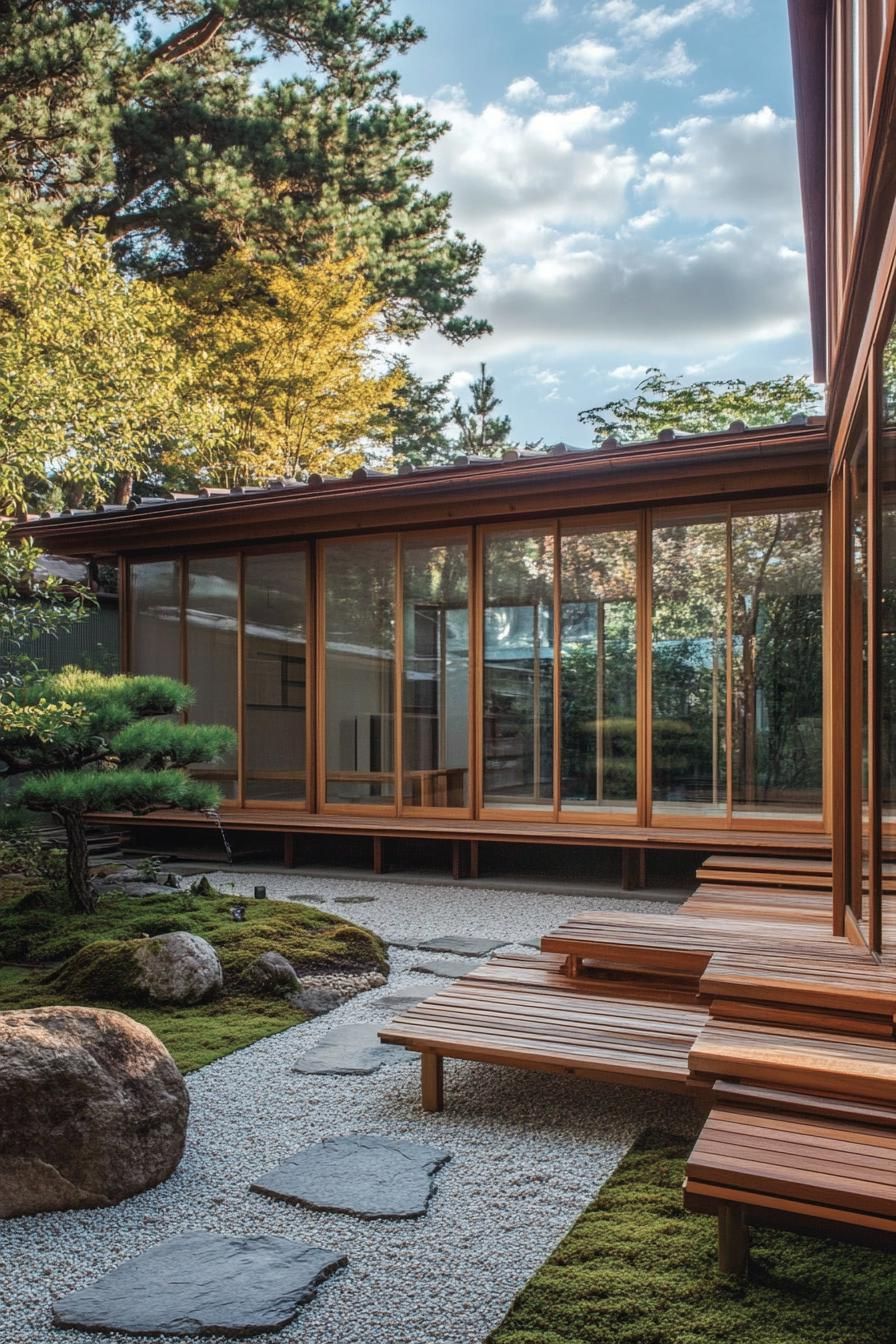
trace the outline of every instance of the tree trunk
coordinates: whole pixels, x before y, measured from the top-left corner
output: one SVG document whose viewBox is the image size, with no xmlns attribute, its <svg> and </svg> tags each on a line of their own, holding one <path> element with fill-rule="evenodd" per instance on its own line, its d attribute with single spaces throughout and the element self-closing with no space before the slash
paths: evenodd
<svg viewBox="0 0 896 1344">
<path fill-rule="evenodd" d="M 126 473 L 116 478 L 115 482 L 113 503 L 121 505 L 127 504 L 132 494 L 134 482 L 134 477 L 132 473 Z"/>
<path fill-rule="evenodd" d="M 68 893 L 73 903 L 85 913 L 95 913 L 97 900 L 90 884 L 86 827 L 81 813 L 67 811 L 57 813 L 64 827 L 66 834 L 66 868 Z"/>
</svg>

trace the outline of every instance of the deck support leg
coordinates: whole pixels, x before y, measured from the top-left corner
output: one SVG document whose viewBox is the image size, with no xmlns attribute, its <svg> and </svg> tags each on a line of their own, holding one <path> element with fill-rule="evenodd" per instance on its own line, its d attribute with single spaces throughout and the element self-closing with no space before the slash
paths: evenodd
<svg viewBox="0 0 896 1344">
<path fill-rule="evenodd" d="M 425 1112 L 439 1112 L 443 1110 L 444 1100 L 443 1057 L 430 1051 L 423 1051 L 421 1057 L 422 1105 Z"/>
<path fill-rule="evenodd" d="M 478 879 L 479 875 L 479 843 L 476 839 L 469 842 L 469 877 L 472 879 Z"/>
<path fill-rule="evenodd" d="M 742 1279 L 747 1276 L 749 1245 L 748 1232 L 742 1205 L 720 1204 L 718 1208 L 718 1256 L 720 1273 Z"/>
<path fill-rule="evenodd" d="M 283 864 L 285 868 L 293 868 L 295 865 L 295 838 L 293 834 L 289 832 L 284 832 L 282 837 L 283 845 Z"/>
<path fill-rule="evenodd" d="M 372 868 L 375 875 L 382 875 L 385 871 L 383 856 L 383 842 L 381 837 L 374 837 L 372 843 Z"/>
<path fill-rule="evenodd" d="M 627 891 L 640 890 L 646 886 L 646 851 L 642 849 L 636 849 L 624 848 L 622 852 L 622 889 Z"/>
<path fill-rule="evenodd" d="M 456 880 L 461 880 L 469 875 L 469 854 L 462 841 L 453 839 L 451 847 L 452 859 L 452 877 Z"/>
</svg>

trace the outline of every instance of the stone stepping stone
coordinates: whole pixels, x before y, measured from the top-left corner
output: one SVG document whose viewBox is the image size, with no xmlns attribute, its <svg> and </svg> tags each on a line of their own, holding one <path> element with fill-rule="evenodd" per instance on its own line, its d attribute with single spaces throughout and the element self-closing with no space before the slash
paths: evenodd
<svg viewBox="0 0 896 1344">
<path fill-rule="evenodd" d="M 453 980 L 457 979 L 485 963 L 481 961 L 475 961 L 456 959 L 432 959 L 413 965 L 410 969 L 414 972 L 435 975 L 444 978 Z"/>
<path fill-rule="evenodd" d="M 445 936 L 416 944 L 421 951 L 450 953 L 459 956 L 482 957 L 499 947 L 507 945 L 508 939 L 491 939 L 461 936 Z"/>
<path fill-rule="evenodd" d="M 333 897 L 334 903 L 345 904 L 358 904 L 375 902 L 378 898 L 374 896 L 364 895 L 350 895 L 341 897 Z"/>
<path fill-rule="evenodd" d="M 305 894 L 291 894 L 283 897 L 285 901 L 295 902 L 317 904 L 325 904 L 326 898 L 321 896 Z"/>
<path fill-rule="evenodd" d="M 281 1329 L 294 1319 L 300 1307 L 314 1297 L 317 1286 L 330 1274 L 347 1264 L 346 1256 L 276 1235 L 232 1237 L 197 1231 L 169 1239 L 116 1267 L 91 1285 L 73 1292 L 53 1303 L 53 1326 L 85 1330 L 198 1337 L 212 1334 L 233 1337 Z"/>
<path fill-rule="evenodd" d="M 383 941 L 389 946 L 407 950 L 416 950 L 420 945 L 418 941 L 408 939 L 403 935 L 383 935 Z"/>
<path fill-rule="evenodd" d="M 398 992 L 384 996 L 374 1001 L 370 1006 L 390 1012 L 398 1012 L 415 1006 L 440 990 L 443 987 L 435 983 L 418 992 Z"/>
<path fill-rule="evenodd" d="M 365 1219 L 403 1219 L 423 1216 L 434 1190 L 433 1175 L 452 1155 L 431 1145 L 376 1135 L 357 1135 L 325 1139 L 293 1156 L 251 1186 L 255 1192 L 315 1209 L 352 1214 Z"/>
<path fill-rule="evenodd" d="M 407 1059 L 410 1053 L 402 1046 L 382 1043 L 377 1036 L 383 1024 L 365 1022 L 346 1024 L 333 1028 L 318 1045 L 302 1056 L 294 1066 L 293 1071 L 298 1073 L 320 1075 L 370 1075 L 385 1065 Z"/>
</svg>

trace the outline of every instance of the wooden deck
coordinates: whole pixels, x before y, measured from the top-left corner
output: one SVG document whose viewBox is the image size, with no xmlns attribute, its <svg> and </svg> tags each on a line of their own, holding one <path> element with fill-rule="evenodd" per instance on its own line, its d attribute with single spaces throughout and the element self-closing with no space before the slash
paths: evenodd
<svg viewBox="0 0 896 1344">
<path fill-rule="evenodd" d="M 438 1111 L 444 1104 L 443 1059 L 455 1057 L 691 1095 L 709 1114 L 688 1166 L 685 1200 L 688 1208 L 719 1216 L 721 1266 L 730 1273 L 746 1271 L 749 1222 L 766 1222 L 887 1244 L 896 1237 L 896 965 L 877 960 L 864 945 L 832 934 L 829 868 L 805 858 L 784 869 L 788 881 L 776 883 L 773 860 L 760 864 L 760 880 L 753 886 L 748 864 L 729 866 L 718 857 L 703 865 L 701 876 L 712 874 L 674 916 L 588 911 L 544 935 L 538 957 L 497 957 L 397 1018 L 379 1033 L 382 1039 L 422 1053 L 424 1108 Z"/>
</svg>

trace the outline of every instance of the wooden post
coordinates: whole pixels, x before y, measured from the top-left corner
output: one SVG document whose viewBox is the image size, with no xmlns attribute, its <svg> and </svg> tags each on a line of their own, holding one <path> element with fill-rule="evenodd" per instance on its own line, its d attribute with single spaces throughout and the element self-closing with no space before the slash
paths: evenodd
<svg viewBox="0 0 896 1344">
<path fill-rule="evenodd" d="M 722 1204 L 718 1207 L 718 1256 L 720 1273 L 743 1279 L 747 1276 L 749 1248 L 749 1239 L 742 1205 Z"/>
<path fill-rule="evenodd" d="M 622 889 L 628 891 L 643 889 L 646 885 L 646 851 L 642 848 L 637 849 L 625 848 L 622 852 Z"/>
<path fill-rule="evenodd" d="M 421 1057 L 422 1106 L 425 1112 L 439 1112 L 443 1110 L 444 1104 L 443 1060 L 441 1056 L 429 1051 L 423 1051 Z"/>
<path fill-rule="evenodd" d="M 476 839 L 469 842 L 469 876 L 473 879 L 478 879 L 479 875 L 479 843 Z"/>
<path fill-rule="evenodd" d="M 470 851 L 462 840 L 453 840 L 451 845 L 452 861 L 452 877 L 456 880 L 464 879 L 470 875 Z"/>
<path fill-rule="evenodd" d="M 289 832 L 284 832 L 282 837 L 283 843 L 283 864 L 285 868 L 291 868 L 295 866 L 295 838 L 293 833 Z"/>
<path fill-rule="evenodd" d="M 385 872 L 383 856 L 383 842 L 381 837 L 378 836 L 373 838 L 372 845 L 373 849 L 372 858 L 372 866 L 374 874 L 381 875 Z"/>
</svg>

